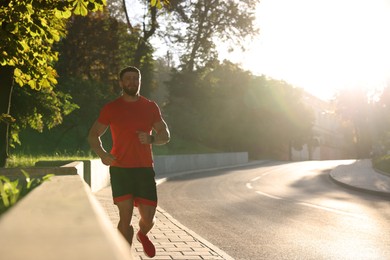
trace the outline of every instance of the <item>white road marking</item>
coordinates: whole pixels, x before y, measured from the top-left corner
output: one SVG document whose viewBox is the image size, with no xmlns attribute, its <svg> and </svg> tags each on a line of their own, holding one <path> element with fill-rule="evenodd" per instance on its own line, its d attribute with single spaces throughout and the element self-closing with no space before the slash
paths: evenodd
<svg viewBox="0 0 390 260">
<path fill-rule="evenodd" d="M 293 203 L 300 205 L 318 209 L 339 214 L 345 215 L 356 218 L 362 219 L 366 219 L 366 217 L 356 214 L 344 211 L 331 208 L 318 205 L 305 202 L 295 201 L 276 196 L 263 192 L 257 190 L 256 193 L 273 199 L 290 201 Z M 246 183 L 246 187 L 249 189 L 253 189 L 251 182 L 254 182 L 269 174 L 270 173 L 267 173 L 260 176 L 253 178 L 250 182 Z"/>
<path fill-rule="evenodd" d="M 260 179 L 262 176 L 259 176 L 254 178 L 249 182 L 254 182 Z"/>
<path fill-rule="evenodd" d="M 268 194 L 263 192 L 257 191 L 255 192 L 257 193 L 267 197 L 275 199 L 280 199 L 278 200 L 282 199 L 284 198 L 282 198 Z"/>
<path fill-rule="evenodd" d="M 366 219 L 367 218 L 360 215 L 348 212 L 335 209 L 318 205 L 313 204 L 304 202 L 296 202 L 296 204 L 297 204 L 310 207 L 319 209 L 327 211 L 349 216 L 362 219 Z"/>
</svg>

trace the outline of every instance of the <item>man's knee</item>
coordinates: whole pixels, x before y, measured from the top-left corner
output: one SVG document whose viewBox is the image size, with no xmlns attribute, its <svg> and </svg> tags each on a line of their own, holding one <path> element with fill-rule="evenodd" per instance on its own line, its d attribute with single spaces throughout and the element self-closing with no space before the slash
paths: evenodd
<svg viewBox="0 0 390 260">
<path fill-rule="evenodd" d="M 154 218 L 152 219 L 148 219 L 140 218 L 140 220 L 138 221 L 142 222 L 143 225 L 147 227 L 153 227 L 154 225 Z"/>
<path fill-rule="evenodd" d="M 146 224 L 153 225 L 155 220 L 156 207 L 147 205 L 139 205 L 139 209 L 141 220 Z"/>
<path fill-rule="evenodd" d="M 147 234 L 145 233 L 152 229 L 155 223 L 155 219 L 153 218 L 140 218 L 139 223 L 140 227 L 143 232 L 146 232 L 143 234 Z"/>
</svg>

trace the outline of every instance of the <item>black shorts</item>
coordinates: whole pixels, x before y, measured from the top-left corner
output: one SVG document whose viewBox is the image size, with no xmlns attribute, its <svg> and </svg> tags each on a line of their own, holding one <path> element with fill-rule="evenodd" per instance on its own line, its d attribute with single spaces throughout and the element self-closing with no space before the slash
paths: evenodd
<svg viewBox="0 0 390 260">
<path fill-rule="evenodd" d="M 155 173 L 153 168 L 124 168 L 110 166 L 110 180 L 111 182 L 113 199 L 115 204 L 118 202 L 130 199 L 134 199 L 134 205 L 142 204 L 154 206 L 157 206 L 157 194 L 155 178 Z"/>
</svg>

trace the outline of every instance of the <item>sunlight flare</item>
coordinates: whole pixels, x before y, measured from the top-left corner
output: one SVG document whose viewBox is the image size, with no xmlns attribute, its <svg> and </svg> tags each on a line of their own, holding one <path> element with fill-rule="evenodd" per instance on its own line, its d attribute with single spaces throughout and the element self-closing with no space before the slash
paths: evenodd
<svg viewBox="0 0 390 260">
<path fill-rule="evenodd" d="M 243 67 L 257 74 L 262 74 L 277 79 L 282 79 L 295 86 L 300 87 L 321 98 L 328 99 L 338 90 L 346 88 L 380 89 L 387 85 L 390 78 L 390 36 L 387 32 L 390 21 L 390 2 L 383 0 L 366 0 L 354 1 L 350 0 L 338 1 L 334 0 L 322 1 L 300 0 L 296 1 L 282 0 L 262 0 L 257 9 L 257 21 L 260 31 L 258 38 L 248 44 L 249 51 L 243 54 L 237 52 L 221 54 L 241 63 Z"/>
</svg>

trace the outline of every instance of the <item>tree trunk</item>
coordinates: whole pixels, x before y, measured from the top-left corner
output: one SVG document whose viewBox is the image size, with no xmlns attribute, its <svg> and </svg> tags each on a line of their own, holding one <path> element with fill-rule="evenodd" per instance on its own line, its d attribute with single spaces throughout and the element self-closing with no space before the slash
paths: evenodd
<svg viewBox="0 0 390 260">
<path fill-rule="evenodd" d="M 126 20 L 130 30 L 132 31 L 134 30 L 129 18 L 126 5 L 126 0 L 123 0 L 122 3 L 124 9 Z"/>
<path fill-rule="evenodd" d="M 8 66 L 0 66 L 0 115 L 8 115 L 10 111 L 11 100 L 11 96 L 13 87 L 13 77 L 14 67 Z M 9 123 L 6 121 L 1 121 L 0 124 L 0 167 L 5 167 L 8 156 L 9 140 Z"/>
<path fill-rule="evenodd" d="M 134 66 L 139 67 L 137 68 L 141 67 L 142 59 L 147 53 L 147 43 L 149 39 L 155 32 L 158 26 L 157 19 L 157 8 L 155 7 L 151 7 L 150 10 L 150 20 L 151 18 L 150 24 L 150 28 L 148 31 L 144 22 L 143 26 L 143 35 L 138 41 L 137 48 L 134 55 Z"/>
</svg>

